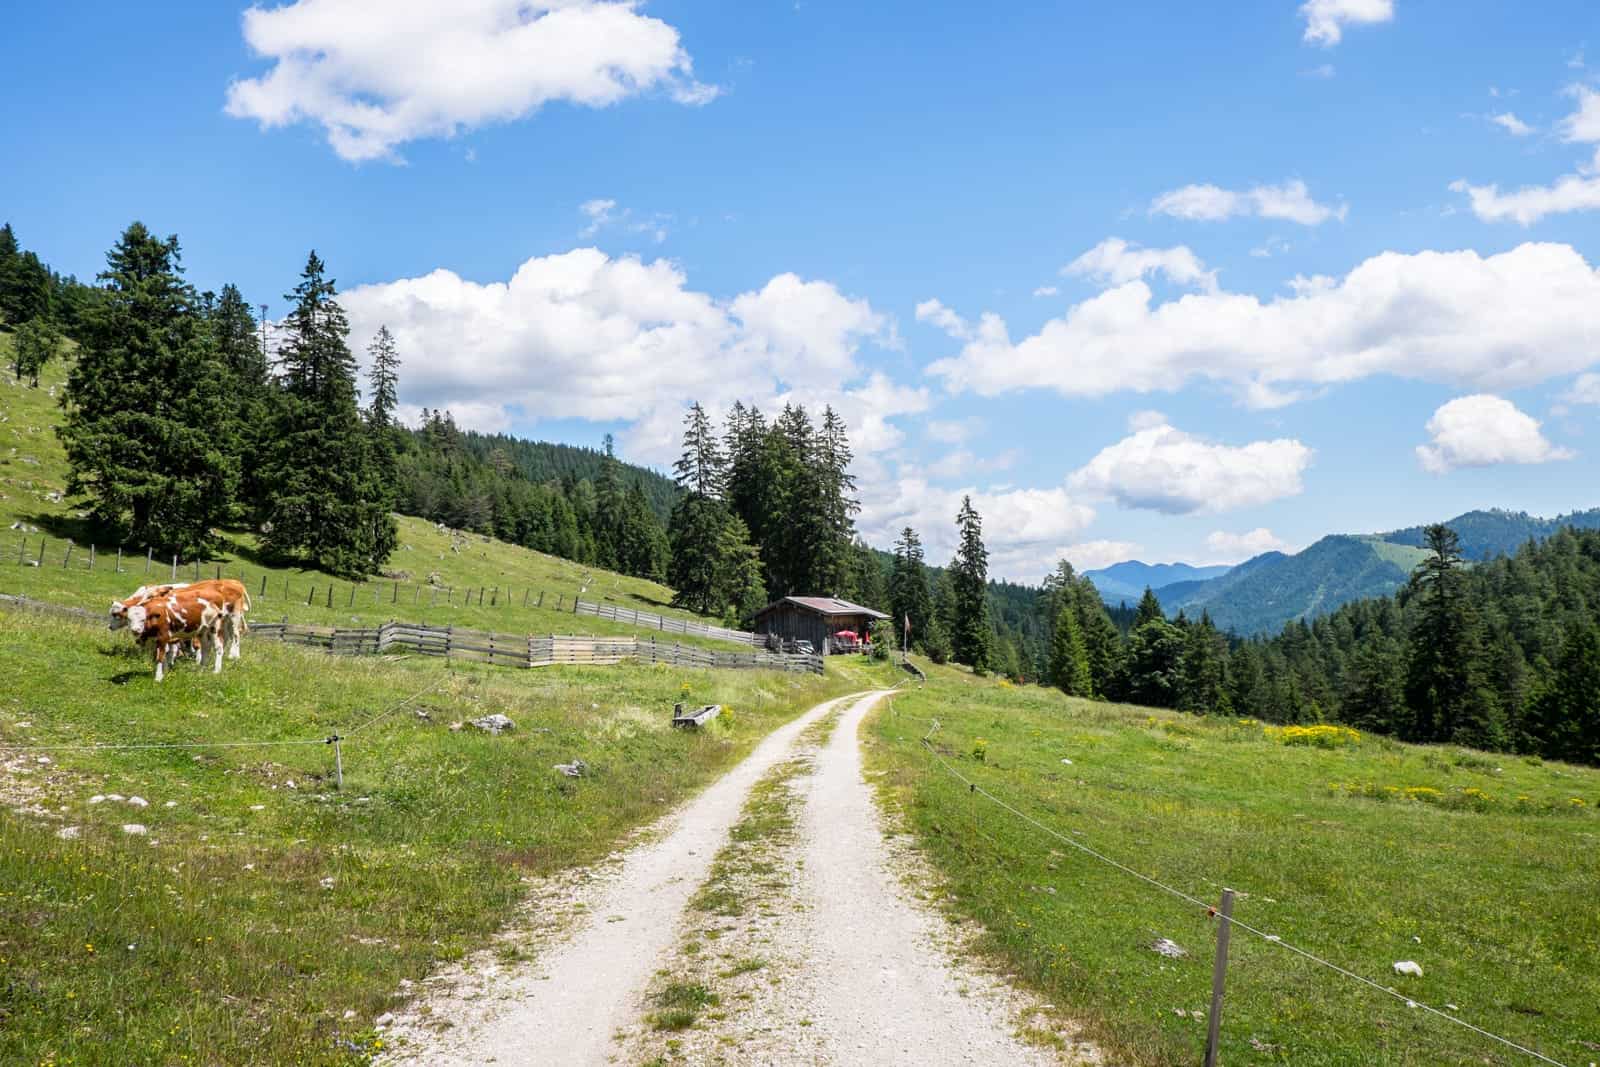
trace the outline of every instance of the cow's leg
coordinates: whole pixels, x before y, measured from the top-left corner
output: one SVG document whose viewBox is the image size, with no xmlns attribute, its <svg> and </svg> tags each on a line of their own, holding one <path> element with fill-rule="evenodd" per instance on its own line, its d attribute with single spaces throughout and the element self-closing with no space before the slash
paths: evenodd
<svg viewBox="0 0 1600 1067">
<path fill-rule="evenodd" d="M 167 649 L 165 643 L 158 639 L 154 642 L 155 656 L 155 680 L 158 684 L 163 680 Z"/>
<path fill-rule="evenodd" d="M 222 630 L 222 621 L 220 618 L 205 630 L 206 634 L 210 639 L 212 654 L 212 669 L 214 674 L 221 672 L 223 655 L 222 644 L 223 639 Z"/>
<path fill-rule="evenodd" d="M 205 640 L 196 638 L 189 641 L 189 645 L 196 662 L 197 666 L 203 665 L 205 661 Z"/>
<path fill-rule="evenodd" d="M 229 615 L 229 659 L 241 659 L 241 644 L 245 623 L 242 606 L 236 613 Z"/>
</svg>

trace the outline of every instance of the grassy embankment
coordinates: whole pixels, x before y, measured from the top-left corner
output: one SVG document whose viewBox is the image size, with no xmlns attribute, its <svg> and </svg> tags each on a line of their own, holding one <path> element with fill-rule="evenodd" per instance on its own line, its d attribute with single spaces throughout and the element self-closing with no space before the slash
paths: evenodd
<svg viewBox="0 0 1600 1067">
<path fill-rule="evenodd" d="M 348 728 L 434 682 L 438 688 L 344 742 L 345 789 L 334 790 L 328 746 L 0 751 L 0 1062 L 37 1064 L 360 1063 L 377 1046 L 372 1020 L 397 1004 L 399 986 L 485 942 L 516 905 L 524 878 L 590 861 L 728 768 L 772 727 L 820 699 L 879 683 L 889 670 L 834 660 L 827 676 L 623 667 L 511 671 L 424 659 L 342 658 L 269 642 L 256 643 L 220 676 L 180 669 L 157 688 L 126 636 L 67 621 L 0 608 L 0 745 L 315 739 Z M 666 723 L 672 701 L 685 698 L 733 709 L 705 733 L 673 732 Z M 498 738 L 449 724 L 495 712 L 509 714 L 517 729 Z M 551 768 L 577 757 L 590 764 L 591 776 L 572 781 Z"/>
<path fill-rule="evenodd" d="M 901 694 L 870 724 L 868 760 L 885 793 L 949 883 L 948 907 L 985 924 L 984 951 L 1088 1026 L 1116 1063 L 1198 1063 L 1203 1046 L 1216 928 L 1200 911 L 1037 831 L 969 790 L 932 760 L 919 742 L 935 717 L 942 725 L 931 741 L 962 774 L 1056 830 L 1205 901 L 1215 901 L 1224 885 L 1239 891 L 1236 917 L 1412 997 L 1573 1065 L 1600 1059 L 1600 771 L 1509 756 L 1322 733 L 1323 749 L 1254 723 L 1087 702 L 1038 688 L 1016 689 L 935 667 L 926 688 Z M 1519 1063 L 1535 1061 L 1238 931 L 1233 938 L 1223 1025 L 1222 1062 L 1321 1065 Z M 1188 949 L 1187 959 L 1165 959 L 1148 946 L 1164 936 Z M 1398 976 L 1394 962 L 1420 962 L 1421 978 Z"/>
<path fill-rule="evenodd" d="M 672 591 L 657 583 L 617 575 L 480 536 L 453 534 L 417 518 L 400 518 L 400 547 L 386 568 L 397 578 L 381 578 L 356 586 L 312 570 L 265 561 L 256 551 L 256 537 L 245 531 L 230 531 L 226 548 L 202 564 L 202 577 L 214 577 L 220 563 L 226 576 L 243 576 L 255 602 L 253 618 L 357 627 L 394 619 L 514 633 L 636 634 L 645 632 L 631 626 L 555 610 L 558 602 L 569 607 L 579 591 L 589 601 L 687 619 L 698 618 L 668 606 Z M 59 395 L 66 368 L 59 363 L 48 368 L 37 390 L 0 377 L 0 591 L 98 610 L 146 582 L 170 578 L 170 559 L 146 569 L 145 548 L 127 547 L 121 574 L 115 572 L 117 546 L 98 544 L 94 570 L 89 570 L 88 546 L 96 537 L 65 500 L 50 499 L 64 492 L 69 474 L 64 452 L 54 431 L 61 413 L 52 389 Z M 662 639 L 724 649 L 736 646 L 691 636 L 668 635 Z M 493 607 L 478 604 L 479 589 L 501 591 Z M 9 359 L 9 338 L 0 333 L 0 369 Z M 69 537 L 77 541 L 69 566 L 62 567 Z M 34 567 L 44 535 L 50 539 L 42 565 Z M 178 578 L 193 578 L 192 561 L 185 561 Z M 16 521 L 39 529 L 38 533 L 8 529 Z M 333 585 L 332 608 L 326 594 Z"/>
</svg>

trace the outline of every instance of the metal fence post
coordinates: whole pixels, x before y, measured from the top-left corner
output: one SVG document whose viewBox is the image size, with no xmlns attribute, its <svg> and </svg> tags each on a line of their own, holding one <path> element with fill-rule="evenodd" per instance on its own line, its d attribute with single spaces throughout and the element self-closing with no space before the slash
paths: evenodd
<svg viewBox="0 0 1600 1067">
<path fill-rule="evenodd" d="M 1222 893 L 1220 905 L 1220 914 L 1214 967 L 1207 1042 L 1204 1063 L 1206 1067 L 1216 1067 L 1221 1018 L 1234 896 L 1234 890 L 1225 888 Z"/>
</svg>

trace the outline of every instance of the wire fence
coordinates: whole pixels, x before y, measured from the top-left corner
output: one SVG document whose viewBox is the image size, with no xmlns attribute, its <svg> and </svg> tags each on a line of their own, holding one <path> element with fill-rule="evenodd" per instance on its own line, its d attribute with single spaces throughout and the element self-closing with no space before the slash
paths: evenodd
<svg viewBox="0 0 1600 1067">
<path fill-rule="evenodd" d="M 1209 903 L 1133 868 L 1018 809 L 961 772 L 933 746 L 931 739 L 940 728 L 939 720 L 933 719 L 927 734 L 921 738 L 921 746 L 942 769 L 966 786 L 970 795 L 981 797 L 1049 837 L 1078 851 L 1153 888 L 1203 910 L 1209 916 L 1216 916 L 1217 908 Z M 1350 970 L 1228 914 L 1223 922 L 1258 937 L 1268 943 L 1403 1003 L 1409 1008 L 1422 1011 L 1536 1060 L 1559 1067 L 1568 1067 L 1560 1061 L 1465 1020 L 1452 1013 L 1423 1003 L 1396 990 Z"/>
</svg>

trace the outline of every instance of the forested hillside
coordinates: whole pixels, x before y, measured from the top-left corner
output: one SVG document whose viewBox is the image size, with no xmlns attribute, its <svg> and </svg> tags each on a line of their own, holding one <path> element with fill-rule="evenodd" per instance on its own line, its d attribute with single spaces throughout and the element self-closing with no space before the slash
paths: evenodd
<svg viewBox="0 0 1600 1067">
<path fill-rule="evenodd" d="M 1459 515 L 1446 523 L 1460 538 L 1462 555 L 1466 560 L 1480 561 L 1514 553 L 1530 540 L 1544 540 L 1561 528 L 1600 529 L 1600 507 L 1547 519 L 1502 509 L 1476 510 Z M 1382 540 L 1396 544 L 1425 547 L 1427 526 L 1416 526 L 1379 535 Z"/>
</svg>

